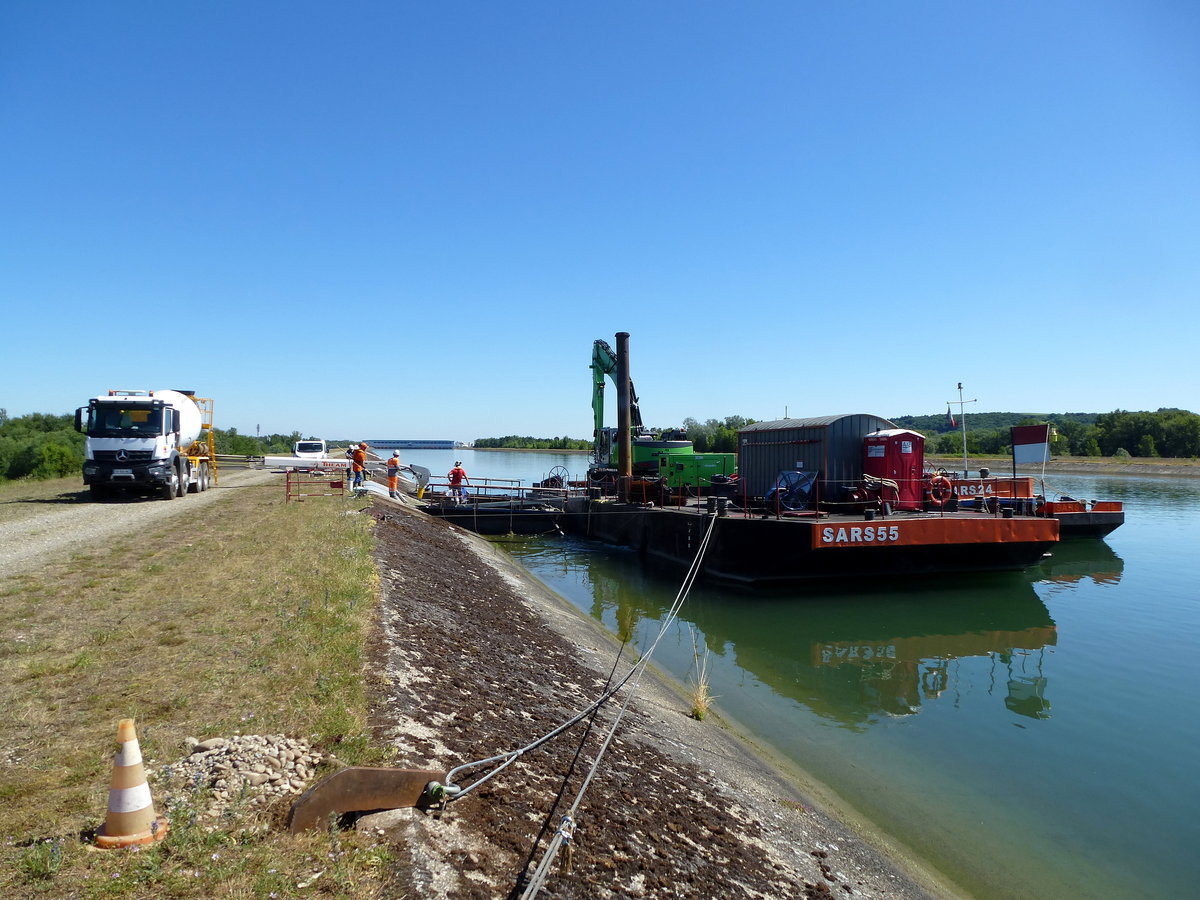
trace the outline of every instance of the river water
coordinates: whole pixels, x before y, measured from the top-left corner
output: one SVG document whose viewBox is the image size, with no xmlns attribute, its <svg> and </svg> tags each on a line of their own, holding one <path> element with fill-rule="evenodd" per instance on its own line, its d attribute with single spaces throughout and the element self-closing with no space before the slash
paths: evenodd
<svg viewBox="0 0 1200 900">
<path fill-rule="evenodd" d="M 694 587 L 671 634 L 656 651 L 655 664 L 686 682 L 704 657 L 716 707 L 750 734 L 819 779 L 860 814 L 978 898 L 1037 897 L 1112 898 L 1197 896 L 1200 788 L 1195 773 L 1200 743 L 1200 594 L 1195 577 L 1200 515 L 1200 478 L 1053 475 L 1047 478 L 1047 495 L 1124 500 L 1127 522 L 1105 539 L 1060 543 L 1049 561 L 1026 572 L 939 578 L 901 585 L 874 583 L 756 595 Z M 649 643 L 679 588 L 678 578 L 645 570 L 634 553 L 573 538 L 542 538 L 504 543 L 511 555 L 535 576 L 616 633 L 631 633 L 641 647 Z M 458 451 L 471 475 L 535 481 L 560 464 L 576 477 L 586 469 L 586 457 L 576 454 Z M 438 476 L 453 464 L 454 452 L 412 451 L 404 461 L 429 465 Z"/>
</svg>

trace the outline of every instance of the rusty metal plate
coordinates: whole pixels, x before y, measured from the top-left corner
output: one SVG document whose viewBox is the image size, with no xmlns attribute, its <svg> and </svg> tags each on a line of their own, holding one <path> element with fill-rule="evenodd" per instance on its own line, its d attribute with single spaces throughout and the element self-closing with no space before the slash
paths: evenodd
<svg viewBox="0 0 1200 900">
<path fill-rule="evenodd" d="M 414 807 L 418 805 L 430 781 L 444 782 L 447 773 L 443 771 L 363 767 L 348 767 L 330 775 L 315 784 L 296 800 L 289 813 L 288 830 L 294 834 L 305 830 L 326 828 L 330 813 L 339 814 Z"/>
</svg>

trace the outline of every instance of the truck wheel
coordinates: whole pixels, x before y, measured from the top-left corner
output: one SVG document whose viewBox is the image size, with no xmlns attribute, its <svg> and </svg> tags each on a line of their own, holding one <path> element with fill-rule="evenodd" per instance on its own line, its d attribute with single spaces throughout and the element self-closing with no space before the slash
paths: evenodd
<svg viewBox="0 0 1200 900">
<path fill-rule="evenodd" d="M 185 497 L 189 489 L 188 479 L 185 468 L 184 470 L 178 473 L 177 484 L 177 496 L 181 498 Z"/>
<path fill-rule="evenodd" d="M 174 499 L 178 492 L 179 480 L 178 470 L 172 468 L 170 480 L 167 484 L 160 488 L 160 497 L 164 500 L 170 500 Z"/>
<path fill-rule="evenodd" d="M 207 463 L 201 463 L 199 471 L 198 488 L 200 492 L 207 491 L 209 484 L 209 471 Z"/>
<path fill-rule="evenodd" d="M 186 492 L 191 493 L 198 493 L 203 490 L 202 483 L 202 478 L 203 472 L 202 467 L 197 467 L 195 481 L 188 483 L 185 478 Z"/>
</svg>

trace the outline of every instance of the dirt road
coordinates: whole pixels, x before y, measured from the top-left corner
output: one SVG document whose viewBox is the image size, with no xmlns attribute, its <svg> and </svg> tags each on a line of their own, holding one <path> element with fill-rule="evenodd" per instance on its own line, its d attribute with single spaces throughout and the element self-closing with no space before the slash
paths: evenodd
<svg viewBox="0 0 1200 900">
<path fill-rule="evenodd" d="M 49 559 L 67 555 L 75 550 L 101 541 L 113 535 L 133 533 L 166 519 L 182 515 L 220 500 L 226 490 L 254 485 L 266 485 L 280 477 L 268 470 L 228 468 L 221 471 L 219 484 L 202 493 L 189 494 L 184 498 L 164 501 L 153 498 L 130 497 L 92 503 L 86 490 L 43 500 L 14 500 L 4 505 L 17 507 L 8 509 L 0 522 L 0 578 L 35 570 Z"/>
</svg>

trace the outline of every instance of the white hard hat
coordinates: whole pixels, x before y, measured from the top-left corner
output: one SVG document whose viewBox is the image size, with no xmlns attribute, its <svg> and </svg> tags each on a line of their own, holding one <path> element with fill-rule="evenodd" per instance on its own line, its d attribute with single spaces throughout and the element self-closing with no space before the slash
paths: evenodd
<svg viewBox="0 0 1200 900">
<path fill-rule="evenodd" d="M 400 455 L 400 451 L 397 449 L 398 450 L 394 450 L 392 455 L 397 457 Z"/>
</svg>

